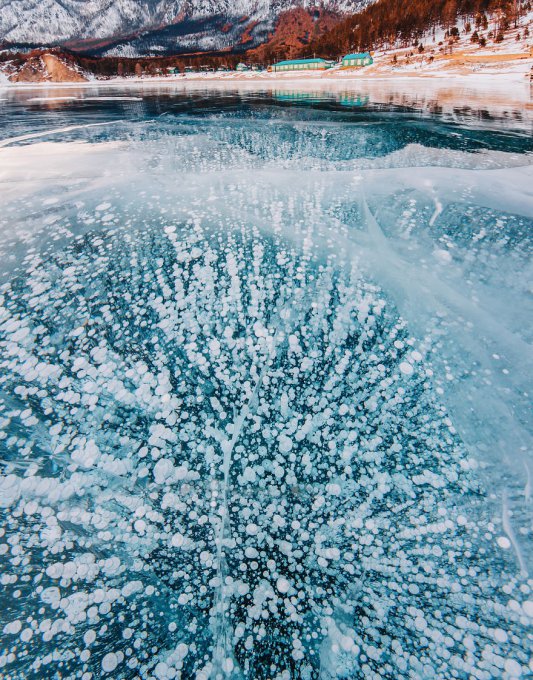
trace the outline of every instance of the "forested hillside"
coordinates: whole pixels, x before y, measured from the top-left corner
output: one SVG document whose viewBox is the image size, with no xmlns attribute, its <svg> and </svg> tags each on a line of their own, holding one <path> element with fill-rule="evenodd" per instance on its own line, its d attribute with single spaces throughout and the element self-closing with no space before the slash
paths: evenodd
<svg viewBox="0 0 533 680">
<path fill-rule="evenodd" d="M 417 43 L 424 34 L 438 28 L 443 27 L 448 31 L 448 36 L 452 41 L 458 29 L 456 25 L 458 17 L 471 18 L 470 27 L 474 39 L 502 41 L 506 31 L 531 10 L 531 0 L 423 0 L 379 0 L 361 12 L 351 16 L 342 21 L 322 36 L 310 42 L 302 53 L 333 57 L 354 50 L 365 50 L 385 46 L 408 46 Z M 484 36 L 482 32 L 488 28 L 487 15 L 498 15 L 497 29 L 491 35 Z"/>
</svg>

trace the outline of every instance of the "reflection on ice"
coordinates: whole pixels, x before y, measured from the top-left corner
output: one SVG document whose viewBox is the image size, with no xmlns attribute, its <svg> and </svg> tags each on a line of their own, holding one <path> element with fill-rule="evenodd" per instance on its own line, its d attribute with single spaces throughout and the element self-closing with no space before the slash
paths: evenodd
<svg viewBox="0 0 533 680">
<path fill-rule="evenodd" d="M 452 141 L 447 128 L 427 123 L 393 129 L 383 117 L 354 126 L 331 115 L 259 115 L 187 116 L 73 131 L 89 139 L 4 147 L 0 152 L 10 166 L 3 225 L 6 253 L 0 312 L 2 457 L 0 484 L 2 577 L 7 601 L 0 614 L 5 648 L 0 664 L 9 677 L 218 678 L 515 678 L 530 675 L 532 597 L 528 383 L 532 363 L 529 342 L 532 207 L 527 168 L 518 135 L 509 154 L 501 137 L 464 130 Z"/>
</svg>

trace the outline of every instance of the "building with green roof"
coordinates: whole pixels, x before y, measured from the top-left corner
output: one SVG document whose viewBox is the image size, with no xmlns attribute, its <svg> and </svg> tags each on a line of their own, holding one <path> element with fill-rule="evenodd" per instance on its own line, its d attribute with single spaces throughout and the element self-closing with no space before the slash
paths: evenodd
<svg viewBox="0 0 533 680">
<path fill-rule="evenodd" d="M 349 54 L 343 57 L 342 62 L 342 68 L 364 67 L 373 64 L 373 58 L 369 52 L 365 52 L 361 53 L 357 53 Z"/>
<path fill-rule="evenodd" d="M 324 70 L 330 68 L 334 65 L 334 62 L 320 58 L 313 58 L 311 59 L 306 59 L 286 60 L 278 62 L 271 67 L 273 72 L 280 72 L 302 70 Z"/>
</svg>

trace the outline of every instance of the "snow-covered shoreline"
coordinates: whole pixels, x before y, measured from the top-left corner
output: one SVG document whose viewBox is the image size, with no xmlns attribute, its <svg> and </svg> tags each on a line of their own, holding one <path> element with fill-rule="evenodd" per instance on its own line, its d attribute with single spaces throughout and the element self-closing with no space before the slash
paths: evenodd
<svg viewBox="0 0 533 680">
<path fill-rule="evenodd" d="M 408 80 L 434 81 L 453 80 L 471 82 L 483 82 L 492 81 L 506 83 L 529 83 L 528 74 L 533 62 L 533 58 L 527 61 L 527 68 L 498 72 L 489 72 L 456 73 L 447 70 L 435 71 L 379 72 L 371 74 L 343 71 L 312 73 L 288 73 L 284 74 L 263 72 L 239 73 L 197 73 L 178 76 L 117 78 L 103 80 L 93 79 L 86 82 L 11 82 L 6 79 L 0 81 L 0 89 L 25 89 L 66 87 L 71 88 L 109 87 L 176 85 L 193 83 L 226 84 L 252 84 L 289 83 L 307 84 L 364 82 Z"/>
</svg>

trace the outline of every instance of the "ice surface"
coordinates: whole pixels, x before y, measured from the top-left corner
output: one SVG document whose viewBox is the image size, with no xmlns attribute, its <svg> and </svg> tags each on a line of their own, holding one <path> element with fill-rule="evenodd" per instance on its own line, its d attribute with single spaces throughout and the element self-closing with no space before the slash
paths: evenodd
<svg viewBox="0 0 533 680">
<path fill-rule="evenodd" d="M 5 201 L 0 323 L 2 454 L 0 488 L 2 583 L 4 587 L 2 673 L 9 677 L 218 678 L 516 678 L 531 675 L 531 436 L 528 400 L 531 365 L 531 170 L 520 134 L 509 141 L 471 125 L 459 131 L 425 120 L 390 131 L 390 115 L 356 124 L 334 114 L 283 112 L 186 115 L 66 131 L 66 140 L 21 139 L 0 149 Z"/>
</svg>

